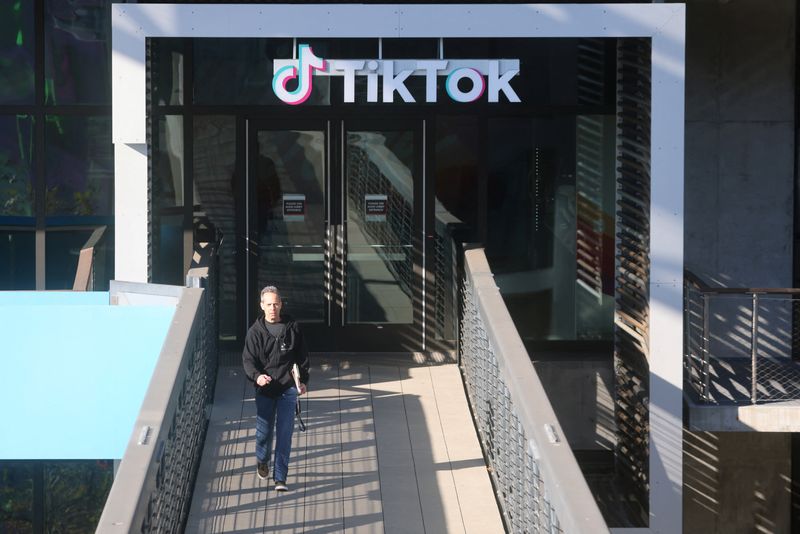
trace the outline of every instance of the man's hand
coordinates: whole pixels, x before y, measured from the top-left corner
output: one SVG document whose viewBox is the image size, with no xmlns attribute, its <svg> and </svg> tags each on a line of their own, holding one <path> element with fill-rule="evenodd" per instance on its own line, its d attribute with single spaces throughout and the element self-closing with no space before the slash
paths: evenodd
<svg viewBox="0 0 800 534">
<path fill-rule="evenodd" d="M 270 383 L 272 379 L 271 379 L 270 375 L 262 374 L 257 377 L 256 382 L 257 385 L 262 387 Z"/>
<path fill-rule="evenodd" d="M 301 383 L 300 382 L 300 387 L 299 394 L 302 395 L 306 393 L 307 392 L 307 388 L 305 384 Z"/>
</svg>

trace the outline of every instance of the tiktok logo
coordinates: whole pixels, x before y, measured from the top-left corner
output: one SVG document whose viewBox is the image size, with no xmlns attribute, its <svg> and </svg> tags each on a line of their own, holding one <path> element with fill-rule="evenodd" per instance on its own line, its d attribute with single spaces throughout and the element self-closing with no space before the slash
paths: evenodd
<svg viewBox="0 0 800 534">
<path fill-rule="evenodd" d="M 273 91 L 278 98 L 289 105 L 300 105 L 308 99 L 312 90 L 312 78 L 313 70 L 324 70 L 326 66 L 324 59 L 315 56 L 311 47 L 306 44 L 299 44 L 299 73 L 297 67 L 290 65 L 282 67 L 275 72 L 272 83 Z M 294 79 L 298 79 L 298 86 L 292 91 L 286 89 L 287 82 Z"/>
<path fill-rule="evenodd" d="M 308 44 L 298 44 L 298 59 L 274 59 L 272 90 L 281 101 L 291 105 L 300 105 L 310 97 L 314 75 L 342 77 L 343 103 L 352 103 L 356 102 L 356 86 L 360 87 L 359 98 L 369 103 L 393 103 L 397 95 L 406 104 L 418 101 L 406 85 L 409 76 L 423 77 L 425 82 L 425 103 L 437 103 L 439 88 L 443 86 L 447 95 L 453 102 L 466 103 L 475 102 L 487 94 L 486 100 L 490 103 L 499 102 L 501 93 L 510 102 L 521 102 L 510 82 L 520 71 L 519 59 L 421 59 L 417 60 L 373 59 L 323 59 L 316 56 Z M 290 80 L 297 80 L 297 87 L 290 91 L 286 87 Z M 439 76 L 447 76 L 443 83 L 439 82 Z"/>
</svg>

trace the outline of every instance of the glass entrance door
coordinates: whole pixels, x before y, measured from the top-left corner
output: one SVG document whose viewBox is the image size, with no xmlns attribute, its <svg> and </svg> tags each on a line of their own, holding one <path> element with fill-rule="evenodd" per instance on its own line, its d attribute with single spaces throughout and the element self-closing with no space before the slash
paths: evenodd
<svg viewBox="0 0 800 534">
<path fill-rule="evenodd" d="M 248 324 L 258 316 L 258 290 L 267 285 L 276 285 L 283 295 L 286 312 L 302 323 L 312 350 L 367 351 L 392 352 L 422 350 L 422 186 L 422 122 L 399 121 L 327 120 L 282 124 L 274 121 L 252 122 L 249 129 L 247 186 Z"/>
</svg>

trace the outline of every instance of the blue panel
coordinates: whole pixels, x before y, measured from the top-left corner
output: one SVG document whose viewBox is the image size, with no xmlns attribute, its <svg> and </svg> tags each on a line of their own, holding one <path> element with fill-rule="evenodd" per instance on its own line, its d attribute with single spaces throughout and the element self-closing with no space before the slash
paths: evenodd
<svg viewBox="0 0 800 534">
<path fill-rule="evenodd" d="M 55 305 L 68 306 L 75 305 L 86 306 L 90 305 L 101 306 L 107 306 L 109 303 L 109 292 L 100 291 L 90 292 L 56 291 L 0 291 L 0 307 L 9 306 L 46 306 Z M 26 325 L 25 328 L 31 328 Z"/>
<path fill-rule="evenodd" d="M 40 299 L 32 305 L 0 306 L 0 322 L 4 343 L 0 364 L 0 424 L 4 435 L 0 442 L 0 459 L 77 459 L 122 458 L 174 313 L 174 308 L 161 306 L 106 306 L 61 303 L 42 308 Z M 87 299 L 94 294 L 67 293 L 72 298 Z M 58 296 L 60 293 L 40 293 L 36 295 Z M 108 293 L 97 293 L 107 299 Z"/>
</svg>

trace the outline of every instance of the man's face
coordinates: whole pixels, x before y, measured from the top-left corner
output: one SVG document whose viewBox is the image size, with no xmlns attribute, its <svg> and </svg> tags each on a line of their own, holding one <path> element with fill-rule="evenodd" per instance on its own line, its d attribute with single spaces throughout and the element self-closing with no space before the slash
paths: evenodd
<svg viewBox="0 0 800 534">
<path fill-rule="evenodd" d="M 274 293 L 266 293 L 262 295 L 260 305 L 265 314 L 265 318 L 267 322 L 272 323 L 280 322 L 280 312 L 282 304 L 278 295 Z"/>
</svg>

